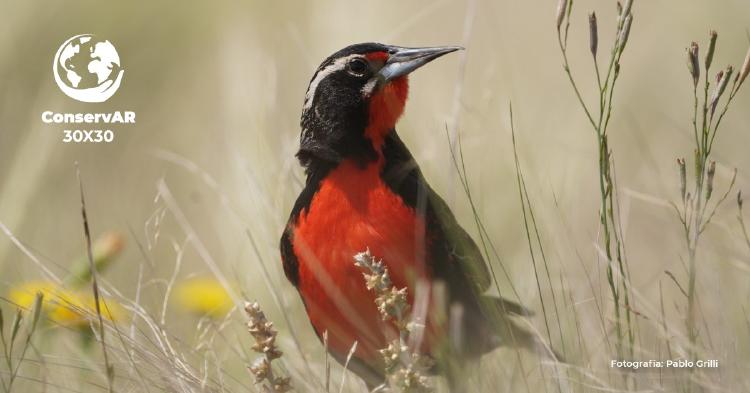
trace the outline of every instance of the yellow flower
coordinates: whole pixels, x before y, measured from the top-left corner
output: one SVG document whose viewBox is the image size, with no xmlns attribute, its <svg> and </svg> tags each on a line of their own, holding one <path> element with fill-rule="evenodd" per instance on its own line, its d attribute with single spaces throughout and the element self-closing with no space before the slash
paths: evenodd
<svg viewBox="0 0 750 393">
<path fill-rule="evenodd" d="M 92 294 L 75 292 L 66 289 L 48 281 L 29 281 L 11 289 L 9 295 L 9 299 L 21 308 L 29 309 L 33 304 L 37 292 L 44 295 L 43 304 L 43 312 L 50 321 L 57 324 L 74 327 L 88 326 L 87 318 L 91 318 L 96 315 L 94 298 Z M 101 315 L 106 319 L 113 322 L 123 319 L 126 313 L 122 307 L 111 299 L 104 301 L 100 298 Z"/>
<path fill-rule="evenodd" d="M 51 291 L 55 286 L 52 282 L 38 281 L 31 281 L 22 284 L 17 287 L 11 288 L 8 296 L 10 301 L 19 307 L 28 309 L 32 306 L 37 292 L 41 292 L 44 296 L 45 300 L 48 298 Z"/>
<path fill-rule="evenodd" d="M 230 311 L 233 306 L 232 300 L 223 286 L 217 280 L 207 277 L 200 277 L 187 280 L 177 284 L 175 288 L 175 304 L 184 311 L 201 316 L 207 316 L 217 319 L 223 318 Z"/>
<path fill-rule="evenodd" d="M 32 306 L 37 293 L 41 293 L 44 297 L 43 302 L 43 312 L 56 322 L 69 320 L 72 316 L 60 309 L 60 304 L 73 303 L 73 299 L 74 295 L 72 293 L 60 288 L 54 283 L 47 281 L 29 281 L 11 289 L 9 293 L 9 299 L 19 307 L 25 309 L 30 309 Z"/>
<path fill-rule="evenodd" d="M 104 320 L 115 322 L 123 320 L 127 315 L 126 310 L 117 302 L 112 299 L 106 299 L 102 298 L 100 293 L 99 302 L 100 311 Z M 86 294 L 80 295 L 80 299 L 82 306 L 79 310 L 86 314 L 90 318 L 96 318 L 96 303 L 93 294 L 89 293 L 84 293 Z"/>
</svg>

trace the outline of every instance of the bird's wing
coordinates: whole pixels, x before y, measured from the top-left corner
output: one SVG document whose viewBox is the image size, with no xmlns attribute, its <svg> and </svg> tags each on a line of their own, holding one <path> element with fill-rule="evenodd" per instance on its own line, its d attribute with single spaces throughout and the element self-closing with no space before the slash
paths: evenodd
<svg viewBox="0 0 750 393">
<path fill-rule="evenodd" d="M 391 189 L 402 197 L 405 203 L 413 207 L 418 214 L 422 214 L 425 220 L 430 259 L 428 263 L 436 277 L 444 280 L 455 297 L 463 293 L 477 296 L 488 289 L 491 283 L 491 278 L 481 252 L 471 237 L 460 225 L 444 200 L 429 186 L 412 156 L 394 130 L 386 140 L 383 147 L 385 162 L 382 177 Z"/>
<path fill-rule="evenodd" d="M 463 276 L 474 289 L 480 293 L 485 291 L 490 287 L 491 277 L 481 252 L 477 245 L 471 237 L 461 226 L 443 199 L 423 180 L 428 198 L 428 204 L 425 214 L 428 228 L 434 228 L 429 230 L 430 252 L 436 276 L 452 280 L 457 275 Z"/>
<path fill-rule="evenodd" d="M 293 234 L 290 226 L 287 226 L 283 232 L 280 241 L 280 251 L 284 272 L 288 280 L 296 287 L 299 285 L 299 271 L 298 273 L 299 265 L 298 260 L 293 250 L 292 239 Z"/>
</svg>

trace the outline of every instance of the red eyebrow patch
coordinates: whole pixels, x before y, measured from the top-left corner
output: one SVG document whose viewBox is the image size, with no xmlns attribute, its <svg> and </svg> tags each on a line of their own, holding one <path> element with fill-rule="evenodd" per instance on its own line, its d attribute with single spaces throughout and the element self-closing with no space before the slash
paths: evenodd
<svg viewBox="0 0 750 393">
<path fill-rule="evenodd" d="M 368 60 L 373 61 L 381 60 L 382 61 L 387 61 L 389 57 L 388 53 L 384 51 L 379 51 L 375 52 L 367 53 L 365 56 Z"/>
</svg>

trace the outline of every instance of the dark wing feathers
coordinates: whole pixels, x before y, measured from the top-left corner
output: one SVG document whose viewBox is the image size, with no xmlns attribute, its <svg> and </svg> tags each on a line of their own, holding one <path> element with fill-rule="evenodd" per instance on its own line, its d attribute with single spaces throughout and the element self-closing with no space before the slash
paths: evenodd
<svg viewBox="0 0 750 393">
<path fill-rule="evenodd" d="M 390 133 L 383 146 L 385 164 L 382 177 L 392 190 L 401 196 L 405 203 L 414 208 L 418 213 L 423 212 L 425 218 L 431 258 L 429 262 L 436 277 L 445 280 L 454 296 L 469 292 L 474 296 L 487 290 L 491 282 L 490 275 L 481 253 L 476 244 L 456 220 L 450 209 L 440 196 L 434 192 L 424 178 L 417 164 L 395 130 Z"/>
<path fill-rule="evenodd" d="M 292 235 L 293 237 L 292 229 L 288 224 L 282 234 L 280 241 L 280 248 L 281 256 L 284 272 L 288 280 L 296 287 L 299 285 L 299 280 L 298 261 L 296 256 L 294 253 L 292 243 Z"/>
</svg>

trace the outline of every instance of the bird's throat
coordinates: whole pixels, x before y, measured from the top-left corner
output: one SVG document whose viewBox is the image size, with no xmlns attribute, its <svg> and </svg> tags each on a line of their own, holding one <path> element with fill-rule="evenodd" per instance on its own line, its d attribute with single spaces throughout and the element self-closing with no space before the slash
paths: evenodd
<svg viewBox="0 0 750 393">
<path fill-rule="evenodd" d="M 372 143 L 375 151 L 380 152 L 384 141 L 387 136 L 395 127 L 396 123 L 402 114 L 408 94 L 408 78 L 405 76 L 392 80 L 375 93 L 370 99 L 368 125 L 365 130 L 364 134 Z"/>
</svg>

